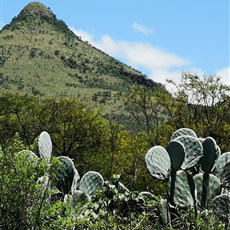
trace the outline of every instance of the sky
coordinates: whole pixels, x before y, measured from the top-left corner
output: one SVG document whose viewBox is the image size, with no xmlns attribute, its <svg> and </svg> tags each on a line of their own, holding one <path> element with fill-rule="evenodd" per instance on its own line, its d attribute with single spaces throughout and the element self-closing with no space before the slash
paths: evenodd
<svg viewBox="0 0 230 230">
<path fill-rule="evenodd" d="M 230 7 L 229 0 L 64 0 L 40 0 L 40 2 L 49 7 L 57 17 L 65 22 L 71 30 L 72 30 L 84 40 L 107 53 L 111 56 L 140 71 L 148 77 L 157 82 L 160 82 L 169 87 L 165 79 L 171 79 L 178 83 L 181 81 L 182 73 L 187 72 L 201 76 L 208 76 L 213 75 L 222 77 L 224 83 L 230 85 L 230 25 L 229 19 Z M 10 22 L 13 17 L 18 15 L 21 10 L 31 1 L 27 0 L 0 0 L 1 4 L 1 28 Z"/>
</svg>

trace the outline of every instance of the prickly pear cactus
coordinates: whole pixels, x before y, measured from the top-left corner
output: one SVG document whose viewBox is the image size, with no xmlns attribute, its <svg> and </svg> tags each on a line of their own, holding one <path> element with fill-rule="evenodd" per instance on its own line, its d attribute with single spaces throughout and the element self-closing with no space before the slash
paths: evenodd
<svg viewBox="0 0 230 230">
<path fill-rule="evenodd" d="M 74 194 L 77 189 L 78 185 L 78 181 L 80 180 L 80 176 L 77 170 L 74 165 L 73 163 L 74 171 L 74 176 L 71 188 L 71 194 Z"/>
<path fill-rule="evenodd" d="M 191 136 L 195 138 L 197 138 L 197 137 L 196 133 L 192 130 L 188 128 L 181 128 L 177 130 L 172 134 L 171 139 L 172 140 L 173 140 L 180 136 Z"/>
<path fill-rule="evenodd" d="M 191 186 L 192 187 L 196 187 L 188 185 L 191 183 L 189 178 L 187 177 L 191 176 L 184 171 L 182 170 L 181 170 L 177 172 L 176 177 L 174 193 L 174 197 L 173 199 L 175 204 L 181 207 L 186 207 L 195 205 L 194 204 L 194 200 L 192 195 L 194 192 L 195 191 L 191 191 Z M 170 189 L 171 184 L 169 180 L 168 187 Z M 194 190 L 194 188 L 192 188 L 192 190 Z"/>
<path fill-rule="evenodd" d="M 207 195 L 206 199 L 205 199 L 209 205 L 210 205 L 213 198 L 221 193 L 221 186 L 219 178 L 211 174 L 209 174 L 209 179 Z M 196 175 L 195 174 L 194 179 L 197 192 L 197 202 L 199 206 L 201 206 L 202 196 L 203 178 L 203 174 L 201 173 Z"/>
<path fill-rule="evenodd" d="M 28 156 L 28 160 L 32 161 L 32 163 L 33 161 L 35 165 L 38 163 L 39 157 L 33 152 L 29 150 L 23 150 L 19 152 L 18 151 L 18 155 L 27 155 Z"/>
<path fill-rule="evenodd" d="M 157 199 L 152 193 L 145 191 L 141 192 L 139 194 L 145 201 L 149 202 L 153 202 L 157 200 Z"/>
<path fill-rule="evenodd" d="M 228 161 L 225 165 L 223 169 L 223 171 L 221 175 L 221 184 L 223 188 L 225 188 L 230 189 L 230 161 Z"/>
<path fill-rule="evenodd" d="M 217 145 L 215 140 L 212 138 L 211 137 L 207 137 L 203 142 L 202 144 L 203 148 L 203 156 L 200 161 L 202 171 L 205 173 L 210 173 L 213 169 L 215 163 L 217 159 L 220 155 L 220 149 Z"/>
<path fill-rule="evenodd" d="M 119 181 L 117 185 L 117 188 L 119 192 L 129 192 L 129 190 L 124 184 Z"/>
<path fill-rule="evenodd" d="M 50 136 L 47 132 L 43 131 L 40 135 L 38 141 L 39 153 L 41 158 L 46 160 L 49 164 L 51 158 L 52 148 L 52 142 Z"/>
<path fill-rule="evenodd" d="M 185 151 L 185 158 L 183 163 L 181 167 L 181 169 L 185 170 L 191 168 L 197 164 L 202 156 L 203 156 L 203 147 L 201 143 L 197 138 L 190 136 L 180 136 L 176 138 L 175 137 L 174 141 L 177 141 L 184 145 Z"/>
<path fill-rule="evenodd" d="M 69 204 L 74 208 L 78 208 L 76 207 L 82 206 L 90 200 L 90 199 L 89 195 L 84 192 L 80 191 L 81 190 L 76 190 L 73 195 L 66 194 L 64 198 L 64 202 Z"/>
<path fill-rule="evenodd" d="M 90 196 L 91 197 L 93 196 L 96 190 L 102 188 L 104 184 L 104 181 L 102 176 L 98 172 L 90 171 L 83 175 L 83 176 L 80 181 L 80 188 L 79 186 L 80 191 L 84 192 Z"/>
<path fill-rule="evenodd" d="M 173 169 L 175 172 L 179 170 L 184 160 L 185 156 L 185 150 L 183 144 L 179 142 L 175 141 L 171 141 L 168 145 L 167 147 L 167 151 L 170 157 L 172 171 Z"/>
<path fill-rule="evenodd" d="M 218 217 L 229 225 L 230 219 L 230 196 L 226 194 L 221 194 L 213 199 L 213 203 L 212 208 L 214 212 Z"/>
<path fill-rule="evenodd" d="M 167 224 L 171 222 L 170 217 L 168 210 L 168 203 L 167 199 L 161 199 L 158 205 L 158 208 L 162 219 L 165 225 L 166 224 Z"/>
<path fill-rule="evenodd" d="M 42 185 L 42 186 L 44 190 L 48 188 L 50 188 L 49 179 L 50 181 L 50 179 L 48 175 L 49 174 L 45 174 L 45 175 L 39 178 L 38 177 L 37 183 Z"/>
<path fill-rule="evenodd" d="M 215 166 L 214 175 L 215 175 L 219 178 L 221 178 L 221 176 L 223 172 L 223 170 L 225 166 L 230 160 L 230 152 L 226 152 L 222 154 L 218 159 Z"/>
<path fill-rule="evenodd" d="M 148 170 L 152 176 L 158 179 L 162 180 L 166 180 L 169 178 L 170 174 L 171 164 L 169 155 L 165 148 L 164 148 L 161 146 L 155 146 L 149 150 L 146 155 L 145 158 L 146 165 Z"/>
<path fill-rule="evenodd" d="M 63 194 L 67 194 L 73 191 L 74 190 L 72 186 L 74 181 L 76 182 L 76 181 L 80 179 L 80 177 L 76 169 L 75 168 L 73 161 L 69 158 L 65 156 L 61 156 L 57 158 L 62 162 L 62 164 L 58 169 L 56 180 L 56 186 Z"/>
</svg>

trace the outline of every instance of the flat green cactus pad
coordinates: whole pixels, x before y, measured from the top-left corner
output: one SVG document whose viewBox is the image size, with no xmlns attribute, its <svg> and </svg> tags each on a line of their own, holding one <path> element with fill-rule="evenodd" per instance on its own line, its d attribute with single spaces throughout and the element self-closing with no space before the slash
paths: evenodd
<svg viewBox="0 0 230 230">
<path fill-rule="evenodd" d="M 221 194 L 213 199 L 213 203 L 212 207 L 214 212 L 219 218 L 225 222 L 229 222 L 230 208 L 230 196 L 226 194 Z"/>
<path fill-rule="evenodd" d="M 191 192 L 188 179 L 187 174 L 185 171 L 181 170 L 177 172 L 176 177 L 174 195 L 174 200 L 175 204 L 181 207 L 185 207 L 192 206 L 194 205 L 194 201 Z M 169 180 L 168 186 L 170 189 L 170 182 Z"/>
<path fill-rule="evenodd" d="M 18 151 L 18 155 L 26 155 L 28 159 L 29 160 L 35 163 L 36 165 L 39 159 L 39 157 L 33 152 L 29 150 L 23 150 L 19 152 Z"/>
<path fill-rule="evenodd" d="M 94 195 L 95 191 L 103 187 L 104 183 L 103 177 L 98 172 L 90 171 L 83 175 L 83 176 L 80 181 L 80 185 L 79 189 L 87 194 L 91 197 Z"/>
<path fill-rule="evenodd" d="M 195 138 L 197 138 L 197 136 L 195 132 L 191 129 L 187 128 L 181 128 L 177 130 L 172 134 L 171 139 L 172 140 L 173 140 L 180 136 L 191 136 Z"/>
<path fill-rule="evenodd" d="M 219 178 L 211 174 L 209 174 L 209 188 L 207 194 L 207 204 L 210 205 L 212 201 L 213 198 L 221 193 L 221 189 L 220 182 Z M 201 173 L 196 175 L 195 174 L 194 179 L 195 183 L 197 192 L 197 201 L 198 205 L 201 205 L 202 194 L 203 178 L 203 174 Z"/>
<path fill-rule="evenodd" d="M 62 162 L 62 164 L 58 169 L 56 181 L 56 186 L 63 194 L 67 194 L 71 192 L 73 180 L 74 180 L 75 172 L 75 168 L 72 160 L 69 158 L 65 156 L 61 156 L 57 158 Z"/>
<path fill-rule="evenodd" d="M 185 150 L 183 144 L 179 142 L 175 141 L 171 141 L 168 146 L 167 149 L 167 151 L 170 157 L 171 163 L 171 167 L 174 171 L 178 171 L 180 168 L 184 160 L 185 156 Z"/>
<path fill-rule="evenodd" d="M 52 142 L 50 136 L 47 132 L 45 132 L 45 131 L 41 133 L 38 140 L 39 153 L 41 158 L 47 160 L 45 161 L 50 162 L 52 150 Z"/>
<path fill-rule="evenodd" d="M 213 138 L 209 137 L 207 137 L 203 142 L 202 144 L 203 148 L 203 156 L 200 161 L 201 165 L 201 168 L 204 173 L 210 173 L 212 170 L 217 159 L 220 155 L 220 149 L 217 145 L 215 140 Z"/>
<path fill-rule="evenodd" d="M 223 188 L 227 188 L 230 189 L 230 161 L 228 161 L 227 164 L 226 163 L 223 169 L 223 172 L 221 176 L 221 183 Z"/>
<path fill-rule="evenodd" d="M 83 204 L 85 204 L 89 199 L 90 201 L 90 199 L 89 195 L 81 191 L 77 190 L 73 195 L 74 202 L 75 206 L 80 203 Z"/>
<path fill-rule="evenodd" d="M 155 146 L 149 150 L 146 155 L 145 158 L 146 165 L 148 170 L 152 176 L 158 179 L 162 180 L 166 180 L 169 178 L 170 174 L 171 164 L 169 155 L 165 148 L 164 148 L 161 146 Z"/>
<path fill-rule="evenodd" d="M 198 163 L 200 159 L 203 155 L 203 147 L 201 143 L 197 138 L 190 136 L 180 136 L 173 140 L 182 143 L 185 149 L 185 158 L 183 163 L 181 167 L 181 169 L 185 170 L 190 168 L 194 166 Z"/>
<path fill-rule="evenodd" d="M 215 175 L 219 178 L 223 177 L 222 176 L 223 170 L 225 166 L 230 160 L 230 152 L 226 152 L 222 154 L 218 159 L 215 166 L 214 175 Z"/>
</svg>

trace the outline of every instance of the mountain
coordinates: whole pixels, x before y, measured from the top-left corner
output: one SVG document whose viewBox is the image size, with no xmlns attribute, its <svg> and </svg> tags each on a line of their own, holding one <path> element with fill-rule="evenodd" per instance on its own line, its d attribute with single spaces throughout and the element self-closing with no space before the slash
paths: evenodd
<svg viewBox="0 0 230 230">
<path fill-rule="evenodd" d="M 162 86 L 148 78 L 138 71 L 122 63 L 84 41 L 73 33 L 62 20 L 57 19 L 56 15 L 48 8 L 39 2 L 32 2 L 27 5 L 19 14 L 18 16 L 12 19 L 11 23 L 3 28 L 0 33 L 1 42 L 0 47 L 1 56 L 0 57 L 0 88 L 1 92 L 9 91 L 14 92 L 20 92 L 43 96 L 63 96 L 78 97 L 90 103 L 103 104 L 111 107 L 117 103 L 116 97 L 126 90 L 131 85 L 135 83 L 151 88 Z"/>
</svg>

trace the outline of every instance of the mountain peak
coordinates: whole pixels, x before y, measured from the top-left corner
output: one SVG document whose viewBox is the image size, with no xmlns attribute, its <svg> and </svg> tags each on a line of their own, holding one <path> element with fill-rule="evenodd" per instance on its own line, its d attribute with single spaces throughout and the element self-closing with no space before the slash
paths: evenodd
<svg viewBox="0 0 230 230">
<path fill-rule="evenodd" d="M 56 20 L 56 17 L 49 8 L 42 4 L 43 3 L 37 2 L 31 2 L 23 8 L 23 10 L 19 13 L 18 18 L 24 18 L 28 16 L 39 16 L 44 19 L 48 21 L 52 21 Z"/>
</svg>

